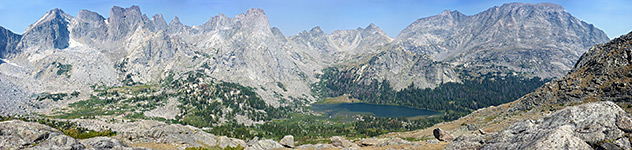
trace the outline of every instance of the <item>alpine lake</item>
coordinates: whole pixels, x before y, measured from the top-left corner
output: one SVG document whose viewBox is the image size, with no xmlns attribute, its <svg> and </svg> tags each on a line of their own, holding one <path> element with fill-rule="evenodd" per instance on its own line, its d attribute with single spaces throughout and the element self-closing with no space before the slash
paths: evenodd
<svg viewBox="0 0 632 150">
<path fill-rule="evenodd" d="M 313 104 L 311 108 L 312 111 L 322 113 L 326 115 L 331 118 L 343 116 L 370 115 L 381 117 L 398 117 L 413 118 L 426 117 L 441 114 L 435 111 L 406 107 L 402 106 L 386 105 L 363 103 L 356 99 L 350 99 L 346 96 L 341 97 L 331 98 L 319 103 Z"/>
</svg>

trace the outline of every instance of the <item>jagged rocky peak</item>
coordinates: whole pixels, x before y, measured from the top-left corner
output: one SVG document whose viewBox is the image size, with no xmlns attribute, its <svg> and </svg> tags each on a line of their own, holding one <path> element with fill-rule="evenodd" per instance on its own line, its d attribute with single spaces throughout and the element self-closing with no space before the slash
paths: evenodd
<svg viewBox="0 0 632 150">
<path fill-rule="evenodd" d="M 380 37 L 388 39 L 389 43 L 392 40 L 381 28 L 376 25 L 372 23 L 365 28 L 364 29 L 360 28 L 356 29 L 359 31 L 361 31 L 362 36 L 365 37 L 369 36 L 378 35 Z"/>
<path fill-rule="evenodd" d="M 157 14 L 152 17 L 151 21 L 153 28 L 151 28 L 155 31 L 157 31 L 162 30 L 162 31 L 166 30 L 168 26 L 162 14 Z"/>
<path fill-rule="evenodd" d="M 178 33 L 183 32 L 185 31 L 187 27 L 183 24 L 182 24 L 180 20 L 176 15 L 173 20 L 169 23 L 167 30 L 168 33 Z"/>
<path fill-rule="evenodd" d="M 315 26 L 317 27 L 313 27 L 309 32 L 310 35 L 316 37 L 316 36 L 320 36 L 325 35 L 325 34 L 320 27 L 321 26 Z"/>
<path fill-rule="evenodd" d="M 138 27 L 145 24 L 148 20 L 148 18 L 142 14 L 140 8 L 134 5 L 129 8 L 122 8 L 118 6 L 115 6 L 111 9 L 110 16 L 108 19 L 108 33 L 111 40 L 115 41 L 125 37 L 128 34 L 132 32 Z"/>
<path fill-rule="evenodd" d="M 30 30 L 48 22 L 55 21 L 60 22 L 58 23 L 65 22 L 69 22 L 73 17 L 67 14 L 62 10 L 58 8 L 54 8 L 41 17 L 38 21 L 31 25 L 27 28 L 26 32 L 30 32 L 28 31 Z"/>
<path fill-rule="evenodd" d="M 272 35 L 271 27 L 265 14 L 262 9 L 257 9 L 253 8 L 248 10 L 245 14 L 243 13 L 237 15 L 233 18 L 230 18 L 221 13 L 216 16 L 210 18 L 208 22 L 201 26 L 203 32 L 222 31 L 227 31 L 231 32 L 235 31 L 248 32 L 251 34 L 255 34 Z"/>
<path fill-rule="evenodd" d="M 18 47 L 19 51 L 31 52 L 35 51 L 55 48 L 56 49 L 63 49 L 69 47 L 69 38 L 68 23 L 75 18 L 63 12 L 61 9 L 56 8 L 49 11 L 36 22 L 28 27 L 23 36 Z"/>
<path fill-rule="evenodd" d="M 110 18 L 108 20 L 110 24 L 115 24 L 126 23 L 130 24 L 137 23 L 141 23 L 143 20 L 142 14 L 139 6 L 133 5 L 129 8 L 122 8 L 118 6 L 114 6 L 111 10 L 110 14 Z"/>
</svg>

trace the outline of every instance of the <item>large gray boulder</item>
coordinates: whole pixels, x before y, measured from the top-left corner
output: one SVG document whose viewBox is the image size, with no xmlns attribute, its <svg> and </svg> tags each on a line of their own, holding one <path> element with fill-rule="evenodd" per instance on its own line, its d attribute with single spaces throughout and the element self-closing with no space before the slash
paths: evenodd
<svg viewBox="0 0 632 150">
<path fill-rule="evenodd" d="M 433 134 L 435 138 L 441 141 L 450 141 L 454 140 L 454 136 L 448 132 L 440 128 L 437 128 L 433 130 Z"/>
<path fill-rule="evenodd" d="M 58 130 L 48 126 L 37 123 L 30 122 L 26 122 L 19 120 L 13 120 L 9 121 L 0 122 L 0 149 L 85 149 L 85 147 L 75 139 L 71 137 L 65 135 Z"/>
<path fill-rule="evenodd" d="M 236 147 L 240 146 L 244 147 L 246 146 L 246 142 L 242 140 L 239 139 L 229 138 L 225 136 L 220 136 L 218 139 L 217 147 L 218 145 L 220 148 L 231 147 Z"/>
<path fill-rule="evenodd" d="M 122 125 L 122 126 L 111 129 L 118 133 L 118 135 L 132 143 L 145 143 L 149 142 L 164 143 L 173 143 L 186 144 L 190 146 L 196 147 L 215 146 L 219 143 L 220 144 L 226 143 L 226 145 L 233 145 L 230 147 L 234 147 L 235 143 L 245 145 L 245 142 L 228 138 L 222 138 L 224 142 L 218 142 L 218 137 L 193 126 L 187 126 L 176 124 L 168 124 L 156 121 L 145 120 Z"/>
<path fill-rule="evenodd" d="M 294 138 L 292 135 L 286 135 L 285 137 L 280 140 L 280 144 L 286 147 L 291 148 L 295 147 Z"/>
<path fill-rule="evenodd" d="M 353 147 L 357 147 L 357 144 L 351 142 L 344 137 L 338 136 L 334 136 L 330 138 L 331 144 L 336 147 L 346 148 Z"/>
</svg>

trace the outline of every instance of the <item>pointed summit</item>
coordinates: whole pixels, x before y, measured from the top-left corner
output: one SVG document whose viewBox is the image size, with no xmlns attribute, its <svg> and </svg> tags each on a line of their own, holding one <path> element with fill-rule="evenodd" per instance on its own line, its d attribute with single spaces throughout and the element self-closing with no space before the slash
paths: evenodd
<svg viewBox="0 0 632 150">
<path fill-rule="evenodd" d="M 236 19 L 242 22 L 242 28 L 248 30 L 252 32 L 263 34 L 272 34 L 268 19 L 263 10 L 259 8 L 252 8 L 247 11 L 246 14 L 241 14 L 236 16 L 235 19 Z"/>
<path fill-rule="evenodd" d="M 315 35 L 321 35 L 326 34 L 321 30 L 320 26 L 315 26 L 317 27 L 313 27 L 309 32 L 310 34 Z"/>
<path fill-rule="evenodd" d="M 178 24 L 182 24 L 180 20 L 176 15 L 173 20 L 169 23 L 169 27 L 170 26 Z"/>
<path fill-rule="evenodd" d="M 52 21 L 61 22 L 69 22 L 73 17 L 67 14 L 62 10 L 58 8 L 55 8 L 49 11 L 41 17 L 38 21 L 33 24 L 30 25 L 26 32 L 27 32 L 32 29 L 32 28 L 44 23 Z"/>
<path fill-rule="evenodd" d="M 56 8 L 49 11 L 44 15 L 36 22 L 28 27 L 24 33 L 22 38 L 17 48 L 19 51 L 23 51 L 27 49 L 30 51 L 35 51 L 49 49 L 63 49 L 69 47 L 69 35 L 68 26 L 69 22 L 73 19 L 73 17 L 63 12 L 61 9 Z"/>
<path fill-rule="evenodd" d="M 167 29 L 168 26 L 165 20 L 162 15 L 163 14 L 157 14 L 153 16 L 151 20 L 151 23 L 153 27 L 153 30 L 156 31 L 163 30 L 163 31 Z"/>
<path fill-rule="evenodd" d="M 369 31 L 367 32 L 378 32 L 382 33 L 385 31 L 382 31 L 382 29 L 376 25 L 372 23 L 371 24 L 367 26 L 364 30 L 365 32 Z"/>
<path fill-rule="evenodd" d="M 167 30 L 168 33 L 174 33 L 183 32 L 185 30 L 186 26 L 181 23 L 179 18 L 176 15 L 173 20 L 169 23 Z"/>
</svg>

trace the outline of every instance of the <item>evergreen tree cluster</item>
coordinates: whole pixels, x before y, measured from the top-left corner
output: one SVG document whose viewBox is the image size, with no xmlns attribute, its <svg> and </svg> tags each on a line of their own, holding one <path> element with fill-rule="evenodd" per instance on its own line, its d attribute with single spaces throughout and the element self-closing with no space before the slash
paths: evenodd
<svg viewBox="0 0 632 150">
<path fill-rule="evenodd" d="M 360 76 L 348 71 L 335 68 L 327 68 L 322 75 L 319 75 L 320 81 L 314 84 L 313 93 L 321 97 L 336 97 L 345 94 L 369 103 L 395 105 L 411 107 L 436 111 L 444 112 L 446 120 L 452 120 L 470 113 L 474 110 L 485 107 L 498 105 L 513 101 L 524 95 L 533 91 L 548 81 L 536 77 L 529 79 L 517 76 L 508 75 L 504 76 L 489 73 L 479 78 L 467 78 L 461 83 L 453 83 L 455 82 L 444 83 L 433 89 L 427 88 L 417 88 L 413 84 L 399 91 L 394 90 L 387 80 L 373 80 L 367 83 L 360 80 L 355 80 Z"/>
</svg>

